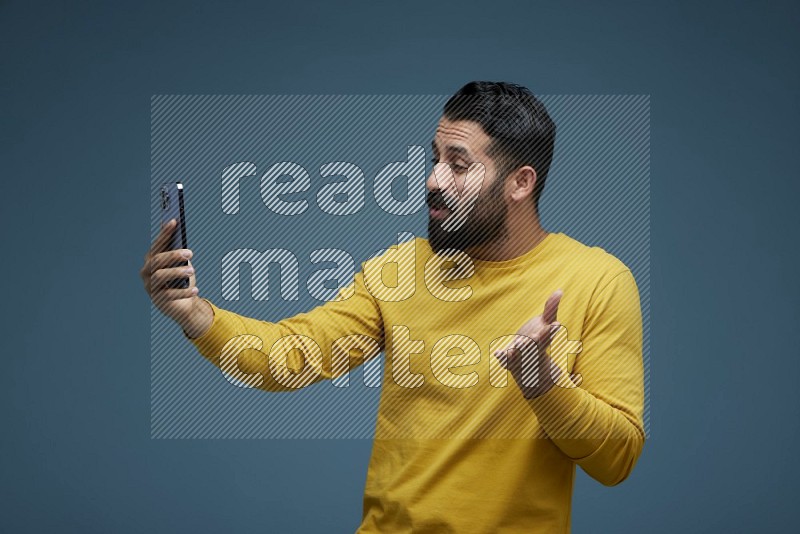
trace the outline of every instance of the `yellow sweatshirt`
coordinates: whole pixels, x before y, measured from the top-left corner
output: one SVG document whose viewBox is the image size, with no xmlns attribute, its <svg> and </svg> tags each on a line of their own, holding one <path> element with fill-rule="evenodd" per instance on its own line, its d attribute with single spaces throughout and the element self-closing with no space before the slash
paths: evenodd
<svg viewBox="0 0 800 534">
<path fill-rule="evenodd" d="M 570 531 L 571 498 L 576 464 L 601 484 L 616 485 L 630 474 L 642 450 L 645 437 L 642 418 L 644 402 L 641 311 L 637 287 L 629 268 L 601 249 L 587 247 L 563 234 L 551 233 L 531 251 L 510 261 L 490 262 L 459 258 L 443 263 L 422 237 L 403 243 L 365 262 L 351 285 L 341 290 L 337 299 L 275 324 L 245 317 L 215 307 L 212 328 L 193 342 L 204 357 L 241 381 L 268 391 L 291 391 L 317 381 L 337 377 L 381 352 L 385 352 L 381 397 L 365 490 L 362 523 L 357 533 L 562 533 Z M 565 372 L 558 385 L 539 397 L 527 400 L 493 354 L 529 319 L 542 313 L 545 301 L 557 289 L 564 290 L 557 318 L 563 326 L 548 352 Z"/>
</svg>

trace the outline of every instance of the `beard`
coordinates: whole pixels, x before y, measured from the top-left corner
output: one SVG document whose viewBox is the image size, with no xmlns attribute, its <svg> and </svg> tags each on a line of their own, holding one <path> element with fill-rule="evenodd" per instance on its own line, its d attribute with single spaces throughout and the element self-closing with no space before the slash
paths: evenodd
<svg viewBox="0 0 800 534">
<path fill-rule="evenodd" d="M 446 219 L 439 219 L 429 218 L 428 227 L 428 237 L 431 248 L 436 253 L 449 249 L 466 252 L 467 249 L 495 241 L 501 241 L 507 238 L 507 206 L 501 194 L 504 184 L 504 180 L 497 180 L 487 194 L 479 196 L 463 224 L 457 230 L 447 231 L 441 225 Z M 445 206 L 444 200 L 440 191 L 428 193 L 428 207 L 440 207 Z M 453 216 L 451 212 L 447 217 Z"/>
</svg>

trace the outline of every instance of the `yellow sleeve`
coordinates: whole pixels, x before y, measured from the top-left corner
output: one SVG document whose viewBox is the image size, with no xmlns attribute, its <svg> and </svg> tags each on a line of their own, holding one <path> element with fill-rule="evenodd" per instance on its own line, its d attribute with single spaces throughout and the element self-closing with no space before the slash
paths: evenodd
<svg viewBox="0 0 800 534">
<path fill-rule="evenodd" d="M 638 290 L 631 272 L 625 271 L 618 274 L 593 297 L 584 328 L 581 351 L 576 358 L 573 373 L 579 373 L 582 379 L 578 387 L 568 388 L 556 386 L 542 396 L 529 400 L 543 429 L 561 451 L 577 463 L 593 478 L 606 485 L 617 485 L 630 475 L 641 453 L 645 438 L 643 419 L 644 395 L 642 346 L 642 321 Z"/>
<path fill-rule="evenodd" d="M 268 391 L 279 392 L 293 391 L 317 382 L 342 375 L 384 350 L 384 337 L 381 313 L 377 302 L 364 286 L 363 271 L 356 274 L 352 283 L 339 291 L 337 298 L 311 310 L 277 322 L 269 322 L 242 316 L 222 309 L 208 301 L 214 313 L 213 323 L 208 331 L 198 338 L 190 340 L 202 355 L 221 370 L 233 382 L 244 387 L 254 387 Z"/>
</svg>

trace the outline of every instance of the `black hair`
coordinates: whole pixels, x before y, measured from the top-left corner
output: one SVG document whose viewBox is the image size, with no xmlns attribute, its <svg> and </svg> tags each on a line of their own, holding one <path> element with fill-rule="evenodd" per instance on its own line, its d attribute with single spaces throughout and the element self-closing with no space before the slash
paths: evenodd
<svg viewBox="0 0 800 534">
<path fill-rule="evenodd" d="M 497 162 L 499 175 L 503 177 L 522 166 L 529 165 L 536 171 L 536 182 L 532 197 L 536 211 L 542 193 L 553 157 L 556 128 L 544 105 L 530 90 L 520 85 L 504 82 L 473 81 L 460 88 L 444 105 L 444 117 L 451 121 L 463 120 L 477 122 L 492 140 L 488 153 Z"/>
</svg>

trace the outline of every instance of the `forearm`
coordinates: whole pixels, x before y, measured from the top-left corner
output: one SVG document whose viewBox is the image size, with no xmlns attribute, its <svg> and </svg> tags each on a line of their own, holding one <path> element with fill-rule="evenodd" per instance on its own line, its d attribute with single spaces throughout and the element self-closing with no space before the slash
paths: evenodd
<svg viewBox="0 0 800 534">
<path fill-rule="evenodd" d="M 195 339 L 200 337 L 210 329 L 214 319 L 214 313 L 208 302 L 199 297 L 194 297 L 192 309 L 191 313 L 183 318 L 176 319 L 176 321 L 182 329 L 187 338 L 191 339 Z"/>
<path fill-rule="evenodd" d="M 582 467 L 585 472 L 605 485 L 616 485 L 630 475 L 642 451 L 645 439 L 643 417 L 645 400 L 644 387 L 643 331 L 639 296 L 631 271 L 624 271 L 617 274 L 596 293 L 589 305 L 581 335 L 581 349 L 572 367 L 564 370 L 575 378 L 567 378 L 542 396 L 528 400 L 545 432 L 562 452 Z"/>
<path fill-rule="evenodd" d="M 611 405 L 579 387 L 567 388 L 555 386 L 545 394 L 528 400 L 545 432 L 563 453 L 577 463 L 591 476 L 605 485 L 614 485 L 624 480 L 631 472 L 642 451 L 644 440 L 644 432 L 641 419 L 635 408 Z"/>
<path fill-rule="evenodd" d="M 285 366 L 274 370 L 270 368 L 269 350 L 283 336 L 278 324 L 249 318 L 215 307 L 209 302 L 201 299 L 210 316 L 199 315 L 196 323 L 189 324 L 190 328 L 195 326 L 197 331 L 202 331 L 198 336 L 192 337 L 189 330 L 183 329 L 186 335 L 202 356 L 222 371 L 226 379 L 239 386 L 256 388 L 272 392 L 286 392 L 295 391 L 308 384 L 295 384 L 293 371 Z M 209 325 L 203 325 L 208 319 Z"/>
<path fill-rule="evenodd" d="M 209 319 L 198 314 L 197 331 L 204 330 L 201 335 L 190 340 L 204 357 L 219 368 L 232 383 L 274 392 L 295 391 L 319 381 L 335 378 L 362 364 L 382 351 L 383 339 L 381 318 L 377 305 L 359 282 L 357 291 L 348 299 L 335 299 L 306 312 L 274 322 L 247 317 L 219 308 L 209 301 L 203 302 L 211 314 L 209 327 L 203 323 Z"/>
</svg>

